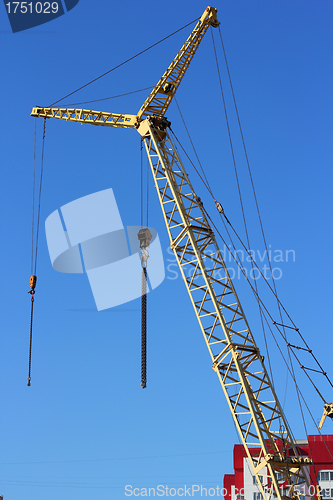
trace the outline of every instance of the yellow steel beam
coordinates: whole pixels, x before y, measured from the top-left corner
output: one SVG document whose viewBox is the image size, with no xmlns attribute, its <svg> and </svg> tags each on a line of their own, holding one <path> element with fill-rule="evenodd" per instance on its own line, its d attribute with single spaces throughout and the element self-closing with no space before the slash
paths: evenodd
<svg viewBox="0 0 333 500">
<path fill-rule="evenodd" d="M 197 49 L 209 26 L 217 26 L 220 24 L 216 18 L 217 9 L 211 7 L 207 7 L 194 29 L 168 68 L 154 88 L 142 106 L 137 115 L 139 120 L 150 115 L 164 116 L 174 96 Z"/>
<path fill-rule="evenodd" d="M 136 128 L 137 117 L 134 115 L 110 113 L 106 112 L 81 109 L 59 108 L 54 108 L 34 107 L 30 116 L 49 118 L 54 118 L 82 123 L 86 123 L 99 126 L 121 127 L 126 128 Z"/>
<path fill-rule="evenodd" d="M 217 27 L 220 23 L 216 19 L 217 8 L 207 7 L 190 35 L 168 68 L 146 100 L 140 109 L 137 115 L 120 114 L 80 109 L 56 108 L 34 107 L 30 116 L 38 117 L 64 119 L 64 120 L 103 126 L 107 126 L 129 128 L 137 128 L 142 120 L 149 115 L 156 115 L 160 117 L 164 116 L 179 85 L 197 49 L 209 26 Z"/>
</svg>

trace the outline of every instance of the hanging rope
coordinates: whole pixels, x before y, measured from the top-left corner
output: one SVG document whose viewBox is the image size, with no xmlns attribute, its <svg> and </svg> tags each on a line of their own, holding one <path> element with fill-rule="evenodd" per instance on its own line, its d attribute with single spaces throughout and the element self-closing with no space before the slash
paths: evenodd
<svg viewBox="0 0 333 500">
<path fill-rule="evenodd" d="M 260 305 L 262 313 L 264 308 L 274 325 L 282 327 L 282 331 L 277 328 L 284 341 L 290 349 L 294 346 L 287 341 L 284 329 L 287 325 L 276 323 L 262 301 L 257 290 L 250 282 L 243 269 L 242 264 L 235 259 L 234 255 L 238 256 L 233 240 L 225 223 L 226 222 L 233 232 L 248 256 L 254 267 L 262 278 L 278 302 L 281 308 L 294 326 L 287 327 L 296 331 L 306 346 L 305 350 L 309 352 L 320 369 L 320 371 L 326 378 L 332 387 L 332 383 L 327 374 L 322 368 L 320 364 L 298 329 L 295 325 L 287 311 L 277 296 L 276 292 L 260 269 L 246 246 L 225 214 L 221 204 L 217 202 L 209 185 L 208 179 L 203 171 L 204 178 L 200 173 L 182 145 L 177 137 L 171 128 L 173 136 L 181 148 L 214 201 L 217 209 L 220 215 L 226 231 L 231 242 L 234 254 L 230 253 L 246 280 L 250 286 L 251 290 Z M 306 367 L 304 367 L 293 350 L 291 351 L 300 366 L 303 370 L 316 391 L 325 403 L 325 400 L 314 382 L 306 371 Z M 213 226 L 227 248 L 228 246 L 218 229 L 206 211 L 205 212 L 207 217 L 211 222 Z M 267 319 L 263 316 L 271 334 L 274 338 L 273 332 Z M 268 352 L 267 337 L 263 328 L 266 351 Z M 269 353 L 268 360 L 270 373 L 272 378 L 272 368 Z M 292 360 L 288 351 L 289 363 L 292 367 Z M 295 379 L 295 373 L 293 378 L 293 382 Z M 200 163 L 202 171 L 204 170 Z M 295 385 L 296 392 L 298 390 Z M 288 365 L 285 360 L 288 369 Z"/>
<path fill-rule="evenodd" d="M 279 345 L 276 340 L 272 330 L 267 319 L 266 314 L 272 322 L 276 326 L 279 333 L 286 343 L 286 338 L 283 331 L 281 331 L 277 324 L 272 320 L 272 316 L 263 302 L 247 276 L 240 261 L 238 262 L 239 257 L 236 251 L 234 256 L 231 252 L 231 255 L 239 269 L 241 271 L 252 290 L 256 298 L 260 303 L 262 308 L 264 318 L 269 328 L 270 332 L 273 337 L 283 359 L 291 375 L 294 382 L 298 398 L 300 397 L 300 390 L 296 382 L 296 377 L 294 371 L 293 364 L 289 362 L 290 366 L 288 365 Z M 325 399 L 314 382 L 307 372 L 304 370 L 304 372 L 312 385 L 325 404 L 326 401 Z M 225 245 L 227 244 L 216 226 L 206 211 L 205 212 L 207 217 Z M 290 359 L 290 353 L 292 353 L 301 368 L 304 369 L 304 366 L 302 364 L 293 349 L 288 350 L 288 355 Z M 261 276 L 263 276 L 260 270 L 254 262 Z M 229 237 L 232 242 L 232 239 L 225 225 Z M 304 420 L 302 407 L 300 406 L 303 419 Z M 236 246 L 232 243 L 234 250 Z M 326 372 L 322 373 L 327 377 Z M 290 349 L 291 345 L 288 346 Z M 302 397 L 303 401 L 305 399 Z"/>
<path fill-rule="evenodd" d="M 43 176 L 44 154 L 45 138 L 46 122 L 46 118 L 44 118 L 43 134 L 42 145 L 41 169 L 40 179 L 39 192 L 38 205 L 37 222 L 36 235 L 35 256 L 34 273 L 36 276 L 37 264 L 38 242 L 39 237 L 40 215 L 41 202 L 42 184 Z"/>
<path fill-rule="evenodd" d="M 155 87 L 152 86 L 144 88 L 138 90 L 125 93 L 113 96 L 92 100 L 74 103 L 65 103 L 61 106 L 68 108 L 66 107 L 74 106 L 91 103 L 104 101 L 113 99 L 129 95 L 144 91 L 153 89 Z"/>
<path fill-rule="evenodd" d="M 293 381 L 295 385 L 297 395 L 299 403 L 300 404 L 300 400 L 302 399 L 314 423 L 315 422 L 314 418 L 297 383 L 295 373 L 292 364 L 288 364 L 286 359 L 276 338 L 272 330 L 267 317 L 272 318 L 269 312 L 258 295 L 258 300 L 260 301 L 263 308 L 267 313 L 263 312 L 263 316 L 282 358 Z M 231 255 L 250 286 L 254 294 L 256 293 L 246 274 L 240 261 L 237 252 L 235 257 L 232 253 Z M 318 389 L 315 385 L 311 378 L 307 374 L 308 378 L 323 401 L 326 402 Z M 213 222 L 207 213 L 206 214 L 210 221 L 224 243 L 226 245 L 225 241 Z M 300 405 L 300 408 L 303 424 L 307 433 L 304 414 L 302 407 L 302 405 Z M 278 328 L 280 335 L 284 338 L 283 332 Z M 294 355 L 298 361 L 299 361 L 294 352 L 293 353 Z M 329 452 L 332 457 L 333 460 L 333 455 Z"/>
<path fill-rule="evenodd" d="M 198 155 L 193 142 L 187 126 L 186 125 L 183 115 L 181 112 L 180 108 L 176 99 L 174 96 L 174 100 L 176 104 L 179 113 L 185 129 L 191 144 L 193 150 L 196 157 L 201 170 L 203 176 L 205 180 L 204 182 L 207 188 L 211 195 L 212 195 L 212 191 L 207 178 L 205 172 L 201 163 Z"/>
<path fill-rule="evenodd" d="M 246 237 L 247 244 L 247 248 L 250 249 L 251 248 L 244 207 L 241 190 L 233 145 L 227 110 L 224 94 L 221 75 L 218 60 L 216 48 L 212 28 L 211 33 L 216 64 L 222 99 L 229 139 L 233 163 L 237 186 L 243 221 Z M 272 383 L 274 387 L 273 372 L 271 368 L 271 363 L 263 317 L 263 314 L 260 302 L 258 301 L 258 306 L 260 319 L 266 350 Z M 257 282 L 254 276 L 254 266 L 251 258 L 251 266 L 254 285 L 257 296 L 258 294 Z M 220 213 L 224 214 L 223 210 L 222 208 L 222 213 L 219 209 L 218 202 L 215 201 L 216 207 Z"/>
<path fill-rule="evenodd" d="M 35 289 L 37 278 L 34 274 L 30 278 L 30 286 L 31 290 L 27 293 L 31 293 L 31 307 L 30 326 L 30 330 L 29 351 L 29 362 L 28 377 L 28 381 L 27 385 L 30 386 L 31 384 L 31 362 L 32 342 L 32 337 L 33 317 L 33 313 L 34 299 Z"/>
<path fill-rule="evenodd" d="M 35 116 L 34 133 L 34 147 L 33 168 L 33 180 L 32 201 L 32 234 L 31 241 L 32 239 L 31 248 L 31 275 L 33 275 L 34 250 L 34 218 L 35 208 L 35 174 L 36 152 L 36 125 L 37 119 Z"/>
<path fill-rule="evenodd" d="M 146 225 L 148 229 L 148 223 L 149 205 L 149 165 L 148 156 L 147 158 L 147 163 L 146 182 Z"/>
<path fill-rule="evenodd" d="M 141 228 L 143 225 L 143 140 L 141 136 L 140 141 L 140 186 L 141 190 L 140 203 L 140 222 Z"/>
<path fill-rule="evenodd" d="M 310 382 L 322 400 L 325 401 L 317 386 L 309 375 L 306 370 L 322 373 L 327 379 L 330 385 L 333 386 L 327 375 L 301 335 L 298 328 L 294 327 L 288 327 L 295 330 L 300 336 L 307 348 L 300 348 L 288 343 L 285 330 L 287 325 L 283 325 L 282 314 L 282 308 L 294 326 L 294 324 L 289 315 L 281 303 L 277 295 L 274 277 L 272 275 L 273 283 L 273 289 L 270 285 L 265 277 L 261 272 L 248 249 L 244 244 L 227 218 L 221 205 L 215 198 L 197 154 L 190 136 L 189 132 L 177 103 L 176 103 L 182 120 L 201 169 L 203 176 L 199 173 L 178 139 L 171 129 L 176 140 L 181 147 L 214 201 L 217 209 L 224 223 L 225 221 L 229 224 L 244 248 L 250 258 L 252 269 L 256 267 L 275 297 L 277 301 L 279 313 L 281 320 L 281 326 L 283 331 L 278 331 L 284 340 L 289 348 L 288 351 L 289 364 L 291 368 L 288 368 L 288 364 L 286 363 L 288 370 L 291 370 L 292 379 L 295 383 L 295 387 L 305 430 L 306 430 L 305 420 L 301 402 L 299 388 L 294 380 L 296 380 L 292 361 L 291 357 L 290 348 L 301 349 L 311 353 L 314 360 L 319 367 L 320 371 L 305 367 L 300 361 L 292 349 L 292 352 L 300 367 L 306 374 Z M 249 171 L 253 192 L 255 199 L 266 252 L 269 258 L 268 250 L 255 191 L 252 175 L 249 163 L 237 107 L 233 93 L 235 107 L 236 111 Z M 249 283 L 259 305 L 260 316 L 261 320 L 269 366 L 271 377 L 273 379 L 268 347 L 264 324 L 263 320 L 264 316 L 262 308 L 263 304 L 259 297 L 256 282 L 254 282 L 254 287 Z M 243 273 L 241 263 L 236 262 L 238 266 Z M 232 86 L 229 69 L 227 68 L 229 76 L 230 84 Z M 226 114 L 228 131 L 229 133 L 228 119 Z M 233 148 L 231 142 L 232 154 L 234 160 Z M 268 323 L 269 330 L 273 336 L 272 331 Z M 270 258 L 269 260 L 270 269 L 272 274 Z M 232 241 L 231 236 L 227 230 L 230 240 Z M 223 98 L 223 90 L 221 86 L 222 98 Z M 244 277 L 249 282 L 247 276 Z M 221 76 L 218 68 L 219 77 Z M 267 323 L 267 317 L 264 318 Z M 236 178 L 238 177 L 236 171 Z"/>
<path fill-rule="evenodd" d="M 244 137 L 237 105 L 233 86 L 230 73 L 224 45 L 222 35 L 221 28 L 219 25 L 219 32 L 221 44 L 224 56 L 225 63 L 229 81 L 231 91 L 238 124 L 241 138 L 246 161 L 248 171 L 251 183 L 252 190 L 255 202 L 256 207 L 263 240 L 266 252 L 269 268 L 274 290 L 274 294 L 276 297 L 279 314 L 282 324 L 283 320 L 282 312 L 279 299 L 278 298 L 277 290 L 275 280 L 273 274 L 271 262 L 267 246 L 267 241 L 266 239 L 263 225 L 256 193 L 251 169 L 248 155 L 245 143 Z M 289 350 L 288 354 L 291 366 L 292 366 L 292 361 Z M 282 325 L 283 329 L 284 335 L 287 336 L 284 328 Z M 300 405 L 302 416 L 303 418 L 303 411 Z M 296 391 L 298 395 L 298 392 L 296 387 Z M 266 343 L 266 336 L 265 341 Z M 303 420 L 304 423 L 304 417 Z"/>
<path fill-rule="evenodd" d="M 237 261 L 239 257 L 231 236 L 227 228 L 226 221 L 231 228 L 244 249 L 255 267 L 271 291 L 290 320 L 294 327 L 288 327 L 295 330 L 300 336 L 307 347 L 305 350 L 312 354 L 306 343 L 279 299 L 276 295 L 275 290 L 271 286 L 257 265 L 249 251 L 226 216 L 222 207 L 216 200 L 208 183 L 207 177 L 204 174 L 205 180 L 201 175 L 173 131 L 171 130 L 174 137 L 198 175 L 201 181 L 205 186 L 214 201 L 219 212 L 225 228 L 234 250 L 234 254 L 230 253 L 249 285 L 255 297 L 262 309 L 262 316 L 265 321 L 278 349 L 295 385 L 298 401 L 302 400 L 306 407 L 313 421 L 315 420 L 296 381 L 296 377 L 290 357 L 290 353 L 288 351 L 289 363 L 287 361 L 281 350 L 280 346 L 274 335 L 270 325 L 273 323 L 277 328 L 284 341 L 287 343 L 285 333 L 278 328 L 278 326 L 286 327 L 286 325 L 280 325 L 275 322 L 259 296 L 258 292 L 250 282 L 243 268 L 242 263 Z M 311 378 L 304 368 L 293 350 L 292 353 L 298 362 L 321 399 L 325 402 L 324 398 Z M 206 216 L 209 220 L 224 244 L 228 249 L 228 246 L 218 229 L 208 214 L 205 209 Z M 305 419 L 301 403 L 300 408 L 304 428 L 306 428 Z M 326 372 L 322 372 L 332 386 L 332 384 L 328 377 Z M 270 361 L 268 357 L 270 373 L 272 373 Z M 265 336 L 266 351 L 267 349 L 267 341 Z M 271 324 L 266 315 L 271 319 Z M 290 344 L 288 347 L 292 347 Z"/>
<path fill-rule="evenodd" d="M 202 176 L 196 167 L 189 157 L 179 140 L 176 136 L 170 126 L 170 129 L 174 137 L 180 146 L 186 156 L 194 168 L 199 177 L 213 199 L 216 207 L 221 216 L 223 221 L 226 220 L 230 225 L 230 223 L 224 212 L 222 205 L 216 200 L 214 196 L 208 180 L 198 156 L 184 119 L 179 107 L 177 101 L 176 104 L 178 109 L 185 128 L 193 149 L 202 172 Z M 274 381 L 267 341 L 265 329 L 262 314 L 260 302 L 256 299 L 258 303 L 260 317 L 264 338 L 271 379 L 273 385 L 274 387 Z M 256 281 L 254 279 L 254 285 L 258 293 Z M 232 142 L 231 141 L 232 154 L 233 152 Z M 251 264 L 251 265 L 253 269 L 253 264 Z M 223 90 L 222 93 L 223 96 Z M 225 110 L 226 113 L 226 107 Z M 237 174 L 237 168 L 236 171 Z"/>
<path fill-rule="evenodd" d="M 31 265 L 30 288 L 29 294 L 31 295 L 31 306 L 30 325 L 29 346 L 28 381 L 27 385 L 31 387 L 31 370 L 32 348 L 33 317 L 33 315 L 35 290 L 37 281 L 37 264 L 38 246 L 39 232 L 40 218 L 41 198 L 43 174 L 44 154 L 46 119 L 44 118 L 42 145 L 41 170 L 40 178 L 38 204 L 36 230 L 36 239 L 34 242 L 35 214 L 35 188 L 36 178 L 35 171 L 36 149 L 36 118 L 35 120 L 34 143 L 33 181 L 33 189 L 32 212 L 32 233 L 31 256 Z"/>
</svg>

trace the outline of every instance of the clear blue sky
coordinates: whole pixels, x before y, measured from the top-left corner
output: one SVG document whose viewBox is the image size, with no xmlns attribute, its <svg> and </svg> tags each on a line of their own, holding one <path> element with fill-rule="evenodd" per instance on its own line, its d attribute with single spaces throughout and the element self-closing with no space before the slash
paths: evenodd
<svg viewBox="0 0 333 500">
<path fill-rule="evenodd" d="M 99 190 L 113 188 L 125 226 L 140 224 L 140 139 L 136 131 L 84 126 L 55 120 L 47 122 L 32 366 L 32 387 L 26 387 L 30 307 L 29 295 L 34 119 L 29 116 L 33 105 L 46 106 L 201 15 L 207 4 L 201 1 L 133 2 L 80 0 L 79 5 L 67 14 L 43 26 L 13 35 L 3 6 L 0 14 L 1 60 L 1 115 L 2 171 L 1 194 L 2 267 L 1 332 L 0 492 L 6 500 L 111 500 L 125 498 L 124 485 L 142 486 L 198 484 L 214 487 L 222 484 L 223 474 L 232 472 L 232 449 L 238 438 L 181 278 L 167 272 L 167 278 L 148 298 L 148 389 L 140 390 L 140 300 L 97 313 L 86 276 L 59 274 L 51 268 L 43 225 L 48 215 L 66 203 Z M 295 250 L 295 261 L 281 262 L 282 277 L 277 283 L 279 296 L 331 377 L 332 225 L 332 38 L 333 0 L 220 0 L 216 3 L 268 243 L 272 250 Z M 244 235 L 210 36 L 208 32 L 178 90 L 178 101 L 215 194 L 240 233 Z M 191 30 L 187 29 L 63 102 L 74 103 L 121 94 L 154 85 Z M 234 137 L 253 249 L 263 251 L 238 135 Z M 146 96 L 146 92 L 90 105 L 93 109 L 136 114 Z M 150 224 L 159 231 L 165 259 L 170 258 L 162 214 L 151 182 L 150 189 Z M 254 301 L 241 280 L 234 280 L 258 343 L 263 348 Z M 306 437 L 289 379 L 285 408 L 296 438 Z M 285 397 L 286 371 L 270 339 L 278 393 L 283 403 Z M 298 368 L 299 382 L 318 422 L 323 407 Z M 167 117 L 193 158 L 176 106 L 171 104 Z M 191 167 L 186 166 L 199 195 L 216 221 L 215 208 Z M 329 402 L 333 400 L 331 389 L 320 375 L 316 380 Z M 37 120 L 38 165 L 39 161 L 43 120 Z M 324 433 L 333 433 L 332 421 L 325 423 Z M 308 434 L 317 432 L 307 416 Z M 266 298 L 276 316 L 272 299 Z"/>
</svg>

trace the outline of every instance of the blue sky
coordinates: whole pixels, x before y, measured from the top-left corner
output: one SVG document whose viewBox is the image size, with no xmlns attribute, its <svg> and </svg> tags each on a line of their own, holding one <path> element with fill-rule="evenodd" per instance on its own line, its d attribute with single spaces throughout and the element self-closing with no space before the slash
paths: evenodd
<svg viewBox="0 0 333 500">
<path fill-rule="evenodd" d="M 142 486 L 198 484 L 214 487 L 221 484 L 224 473 L 232 473 L 232 449 L 238 438 L 181 278 L 166 270 L 166 280 L 148 296 L 148 389 L 140 390 L 140 300 L 97 313 L 86 275 L 62 275 L 51 268 L 43 224 L 50 213 L 72 200 L 108 188 L 113 188 L 124 225 L 140 224 L 140 139 L 136 131 L 84 126 L 53 120 L 47 121 L 35 313 L 31 388 L 26 387 L 30 307 L 29 295 L 34 119 L 29 116 L 33 105 L 48 105 L 200 16 L 207 5 L 201 1 L 127 2 L 81 0 L 71 12 L 47 24 L 13 35 L 3 6 L 1 17 L 2 173 L 1 206 L 2 221 L 1 382 L 0 494 L 11 500 L 123 499 L 125 485 Z M 332 0 L 218 1 L 217 8 L 267 239 L 272 250 L 293 250 L 296 258 L 276 264 L 283 274 L 277 282 L 280 298 L 331 377 L 331 338 L 332 158 Z M 214 193 L 240 234 L 244 236 L 210 33 L 207 33 L 177 93 L 178 102 Z M 187 29 L 63 102 L 71 104 L 120 94 L 155 85 L 191 30 Z M 286 383 L 286 369 L 269 339 L 278 392 L 296 438 L 306 437 L 290 380 Z M 234 117 L 230 116 L 252 245 L 255 251 L 264 252 Z M 81 107 L 134 114 L 138 111 L 147 94 L 141 93 Z M 159 233 L 167 266 L 172 263 L 162 214 L 151 182 L 149 222 Z M 237 277 L 235 283 L 259 346 L 263 348 L 255 304 L 248 288 Z M 317 421 L 321 418 L 322 406 L 299 368 L 295 371 Z M 190 156 L 194 157 L 174 102 L 166 115 Z M 186 165 L 197 192 L 218 224 L 214 205 L 190 165 Z M 322 376 L 315 379 L 328 401 L 332 401 L 332 392 Z M 37 120 L 37 144 L 39 164 L 43 120 Z M 274 302 L 262 286 L 263 297 L 275 316 Z M 326 422 L 323 433 L 332 433 L 332 422 Z M 317 432 L 307 416 L 308 434 Z M 230 91 L 225 93 L 231 114 Z"/>
</svg>

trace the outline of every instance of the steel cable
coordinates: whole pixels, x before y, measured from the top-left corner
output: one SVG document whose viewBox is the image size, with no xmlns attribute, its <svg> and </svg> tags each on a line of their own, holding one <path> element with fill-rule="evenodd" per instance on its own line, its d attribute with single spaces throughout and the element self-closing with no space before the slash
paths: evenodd
<svg viewBox="0 0 333 500">
<path fill-rule="evenodd" d="M 38 242 L 39 236 L 40 214 L 41 202 L 42 184 L 43 176 L 44 154 L 45 137 L 46 123 L 46 118 L 44 118 L 43 136 L 42 145 L 41 169 L 40 180 L 39 192 L 38 207 L 37 221 L 36 238 L 35 253 L 34 274 L 36 275 L 37 266 L 37 262 Z"/>
<path fill-rule="evenodd" d="M 219 33 L 227 72 L 234 105 L 238 124 L 242 142 L 247 166 L 250 179 L 257 212 L 262 235 L 265 248 L 271 276 L 275 294 L 277 301 L 277 305 L 281 322 L 283 324 L 283 319 L 275 281 L 273 274 L 271 262 L 269 255 L 267 244 L 258 202 L 254 185 L 254 183 L 248 155 L 247 150 L 245 143 L 244 136 L 237 105 L 233 86 L 225 49 L 224 45 L 221 31 L 221 27 L 219 25 Z M 288 353 L 291 365 L 292 367 L 292 362 L 289 351 L 288 349 Z M 285 335 L 287 337 L 284 327 L 282 327 Z M 303 412 L 301 408 L 302 416 L 303 418 Z M 249 244 L 247 248 L 250 248 Z"/>
<path fill-rule="evenodd" d="M 257 292 L 251 283 L 246 274 L 241 264 L 237 260 L 232 253 L 230 253 L 251 288 L 254 294 L 257 301 L 259 301 L 262 307 L 266 312 L 272 323 L 274 323 L 273 318 L 265 305 Z M 224 244 L 226 246 L 227 246 L 225 241 L 223 237 L 214 223 L 208 214 L 204 208 L 204 210 L 206 215 L 209 220 Z M 307 372 L 304 372 L 315 389 L 323 401 L 326 402 L 324 398 L 315 384 Z M 301 366 L 301 363 L 292 349 L 288 349 L 288 355 L 291 351 L 295 358 Z M 277 327 L 277 329 L 280 334 L 286 343 L 286 339 L 283 332 Z M 292 372 L 291 374 L 294 381 L 295 381 L 295 377 L 294 372 L 292 366 Z M 231 241 L 234 249 L 235 247 L 230 236 L 229 232 L 227 231 L 229 237 Z M 271 327 L 269 328 L 271 333 L 274 339 Z M 285 361 L 287 367 L 290 372 L 288 365 Z M 262 275 L 260 269 L 258 268 L 261 275 Z M 280 353 L 282 352 L 279 347 Z M 239 259 L 237 252 L 236 254 Z M 284 361 L 286 359 L 283 357 Z M 226 231 L 227 229 L 225 225 Z"/>
<path fill-rule="evenodd" d="M 327 374 L 323 369 L 315 356 L 305 341 L 280 300 L 266 278 L 262 273 L 256 262 L 254 261 L 250 251 L 248 249 L 228 219 L 220 214 L 223 223 L 229 238 L 236 254 L 237 255 L 236 249 L 230 234 L 224 221 L 227 220 L 228 224 L 233 231 L 242 246 L 253 264 L 276 299 L 287 316 L 295 327 L 289 327 L 294 329 L 300 336 L 307 348 L 307 349 L 321 369 L 323 374 L 326 378 L 332 387 L 332 384 Z M 181 148 L 209 193 L 213 200 L 216 201 L 212 191 L 208 183 L 201 175 L 172 129 L 170 129 L 175 139 Z M 264 304 L 255 290 L 245 275 L 244 275 L 248 282 L 256 300 L 260 302 L 261 306 L 265 308 Z M 209 219 L 227 248 L 228 246 L 207 212 L 205 211 L 206 215 Z M 310 378 L 308 373 L 304 371 L 304 372 L 318 393 L 318 389 L 311 378 Z M 287 344 L 287 340 L 284 331 L 282 333 L 279 328 L 278 331 Z M 272 369 L 269 354 L 268 356 L 268 360 L 270 372 L 272 379 Z M 267 338 L 264 332 L 264 336 L 266 351 L 268 351 Z M 243 275 L 242 266 L 237 262 L 236 262 Z M 277 326 L 272 317 L 269 313 L 269 316 L 273 323 Z M 294 352 L 292 351 L 295 357 L 301 366 L 301 364 Z M 326 402 L 323 397 L 319 390 L 320 397 Z M 271 327 L 269 328 L 271 333 L 272 333 Z M 234 256 L 231 254 L 234 259 L 235 260 Z"/>
<path fill-rule="evenodd" d="M 35 171 L 36 149 L 36 120 L 35 122 L 34 145 L 34 153 L 33 176 L 33 190 L 32 213 L 32 244 L 31 267 L 30 289 L 31 299 L 30 333 L 29 338 L 29 357 L 28 380 L 27 386 L 31 386 L 31 371 L 32 349 L 33 314 L 35 289 L 37 277 L 37 263 L 38 247 L 39 233 L 40 219 L 41 199 L 43 175 L 44 153 L 46 121 L 45 117 L 44 120 L 42 146 L 41 168 L 39 189 L 38 204 L 36 228 L 35 253 L 35 258 L 34 255 L 34 232 L 35 210 Z"/>
<path fill-rule="evenodd" d="M 34 133 L 34 146 L 33 167 L 33 177 L 32 198 L 32 233 L 31 254 L 31 275 L 33 274 L 33 270 L 34 250 L 34 229 L 35 207 L 35 174 L 36 152 L 36 122 L 37 118 L 35 116 Z"/>
<path fill-rule="evenodd" d="M 149 87 L 143 88 L 138 90 L 125 93 L 117 95 L 104 98 L 86 101 L 75 103 L 64 103 L 63 106 L 66 107 L 79 105 L 97 102 L 114 99 L 117 98 L 133 94 L 147 90 L 153 89 L 155 87 L 151 86 Z"/>
<path fill-rule="evenodd" d="M 150 46 L 131 57 L 99 76 L 87 83 L 49 105 L 48 107 L 51 107 L 68 97 L 88 86 L 98 80 L 117 69 L 139 56 L 176 34 L 200 19 L 201 18 L 197 18 L 192 21 L 181 28 L 175 31 L 169 35 L 161 39 Z"/>
<path fill-rule="evenodd" d="M 216 49 L 213 33 L 213 31 L 211 28 L 211 33 L 216 64 L 221 93 L 226 121 L 227 128 L 233 163 L 236 180 L 240 203 L 246 237 L 247 243 L 249 249 L 251 248 L 249 235 L 246 222 L 245 211 L 241 191 L 235 156 L 231 133 L 228 116 L 226 104 L 220 71 Z M 266 333 L 265 330 L 261 307 L 260 303 L 258 301 L 259 314 L 264 338 L 271 376 L 272 384 L 274 385 L 273 373 L 271 369 L 271 365 L 269 351 L 267 345 Z M 254 270 L 253 261 L 251 258 L 251 264 L 254 286 L 258 296 L 257 282 L 254 277 Z"/>
<path fill-rule="evenodd" d="M 33 319 L 33 315 L 34 295 L 34 291 L 31 291 L 31 312 L 30 327 L 30 331 L 29 350 L 29 360 L 28 377 L 28 381 L 27 385 L 30 386 L 31 384 L 31 368 L 32 348 L 32 335 Z"/>
</svg>

